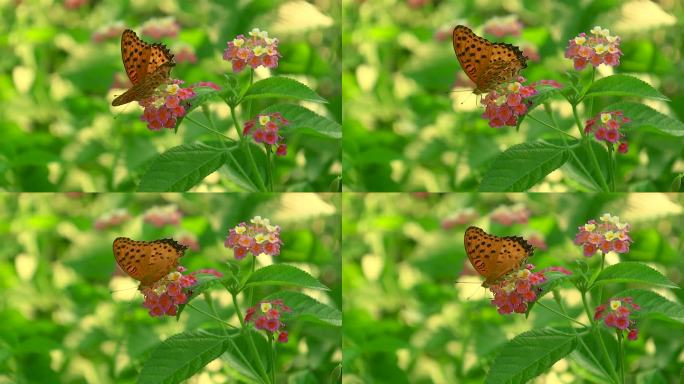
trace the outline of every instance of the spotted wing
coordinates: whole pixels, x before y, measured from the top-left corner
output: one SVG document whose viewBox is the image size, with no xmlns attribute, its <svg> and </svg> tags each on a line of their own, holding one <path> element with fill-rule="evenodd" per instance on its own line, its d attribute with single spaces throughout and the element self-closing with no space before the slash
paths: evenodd
<svg viewBox="0 0 684 384">
<path fill-rule="evenodd" d="M 171 239 L 163 239 L 154 241 L 148 243 L 150 247 L 150 255 L 148 262 L 147 273 L 141 281 L 143 285 L 150 285 L 159 280 L 166 275 L 176 269 L 179 263 L 179 258 L 183 256 L 187 247 Z"/>
<path fill-rule="evenodd" d="M 533 254 L 534 248 L 521 237 L 516 236 L 500 237 L 489 234 L 477 227 L 469 227 L 466 231 L 464 237 L 464 244 L 467 255 L 471 263 L 477 272 L 485 278 L 484 286 L 486 286 L 495 282 L 500 278 L 510 272 L 517 269 Z"/>
<path fill-rule="evenodd" d="M 170 72 L 172 65 L 171 63 L 165 63 L 165 64 L 156 69 L 154 73 L 142 79 L 139 83 L 135 84 L 125 92 L 117 97 L 112 102 L 112 106 L 119 106 L 134 101 L 140 101 L 152 96 L 157 88 L 161 85 L 167 82 L 170 75 Z"/>
<path fill-rule="evenodd" d="M 113 241 L 113 251 L 115 259 L 120 268 L 130 276 L 138 281 L 142 281 L 145 276 L 149 262 L 149 254 L 146 242 L 136 241 L 123 237 L 119 237 Z"/>
</svg>

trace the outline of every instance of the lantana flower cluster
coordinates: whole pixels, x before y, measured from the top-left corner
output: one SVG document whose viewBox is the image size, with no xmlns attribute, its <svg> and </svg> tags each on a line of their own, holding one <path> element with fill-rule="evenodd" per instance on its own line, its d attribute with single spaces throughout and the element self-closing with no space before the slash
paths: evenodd
<svg viewBox="0 0 684 384">
<path fill-rule="evenodd" d="M 485 109 L 482 117 L 489 120 L 490 127 L 516 126 L 519 117 L 525 114 L 532 103 L 529 99 L 538 93 L 536 89 L 531 85 L 525 86 L 521 85 L 527 80 L 522 77 L 518 77 L 517 81 L 508 84 L 490 92 L 483 98 L 481 102 Z"/>
<path fill-rule="evenodd" d="M 573 60 L 574 68 L 579 71 L 585 68 L 589 62 L 593 67 L 597 67 L 601 64 L 605 64 L 611 66 L 618 66 L 622 53 L 620 49 L 620 37 L 616 36 L 611 36 L 608 29 L 604 29 L 599 26 L 595 26 L 590 32 L 589 36 L 583 32 L 576 37 L 570 40 L 565 53 L 565 57 Z"/>
<path fill-rule="evenodd" d="M 253 322 L 256 329 L 265 331 L 273 334 L 278 333 L 277 338 L 277 342 L 286 343 L 288 340 L 288 332 L 284 330 L 285 325 L 281 320 L 281 314 L 284 312 L 291 312 L 291 308 L 285 305 L 282 299 L 278 299 L 271 301 L 267 301 L 261 302 L 254 306 L 247 309 L 244 320 L 246 322 Z"/>
<path fill-rule="evenodd" d="M 166 225 L 171 225 L 178 226 L 183 215 L 176 205 L 168 205 L 166 206 L 155 206 L 147 210 L 144 214 L 143 219 L 145 223 L 149 223 L 156 227 L 160 228 Z"/>
<path fill-rule="evenodd" d="M 266 255 L 279 256 L 282 242 L 280 236 L 280 226 L 271 224 L 269 219 L 256 216 L 251 219 L 249 225 L 243 222 L 231 229 L 224 243 L 225 248 L 232 248 L 236 259 L 241 261 L 249 252 L 254 256 Z"/>
<path fill-rule="evenodd" d="M 283 156 L 287 154 L 287 147 L 284 143 L 284 138 L 277 133 L 283 127 L 288 125 L 289 121 L 283 117 L 281 113 L 277 112 L 267 114 L 259 114 L 253 119 L 246 122 L 244 126 L 243 133 L 245 135 L 251 135 L 255 142 L 271 146 L 277 146 L 275 151 L 276 155 Z"/>
<path fill-rule="evenodd" d="M 149 310 L 149 314 L 154 317 L 158 317 L 166 315 L 171 316 L 175 316 L 177 312 L 178 306 L 187 302 L 188 295 L 187 288 L 194 286 L 198 282 L 194 274 L 184 275 L 180 272 L 185 269 L 179 266 L 179 269 L 170 273 L 150 287 L 146 287 L 142 291 L 144 298 L 143 306 Z"/>
<path fill-rule="evenodd" d="M 184 88 L 179 87 L 184 82 L 180 80 L 172 80 L 171 84 L 163 86 L 156 90 L 155 94 L 149 98 L 144 100 L 140 104 L 145 108 L 140 120 L 146 122 L 149 130 L 157 131 L 166 128 L 172 129 L 176 126 L 177 119 L 185 115 L 187 108 L 189 104 L 188 100 L 192 98 L 196 95 L 192 87 Z"/>
<path fill-rule="evenodd" d="M 605 254 L 612 251 L 625 254 L 629 251 L 632 240 L 628 233 L 630 229 L 630 224 L 620 222 L 619 216 L 613 216 L 608 213 L 606 213 L 600 217 L 598 224 L 594 219 L 588 221 L 585 225 L 578 227 L 579 232 L 575 236 L 574 243 L 583 247 L 584 256 L 589 257 L 593 256 L 598 250 Z"/>
<path fill-rule="evenodd" d="M 224 51 L 223 55 L 223 59 L 232 63 L 232 68 L 234 72 L 240 72 L 248 65 L 254 68 L 261 66 L 268 68 L 277 68 L 279 57 L 281 56 L 278 50 L 278 39 L 269 37 L 267 31 L 261 31 L 258 27 L 249 32 L 249 38 L 243 35 L 239 35 L 231 41 L 227 42 L 227 47 Z"/>
<path fill-rule="evenodd" d="M 103 215 L 96 219 L 94 223 L 94 228 L 100 231 L 112 227 L 119 225 L 131 219 L 131 216 L 126 209 L 116 209 Z"/>
<path fill-rule="evenodd" d="M 510 15 L 502 17 L 494 17 L 488 20 L 484 25 L 484 29 L 485 33 L 490 34 L 498 38 L 504 37 L 508 35 L 513 36 L 519 36 L 521 32 L 523 25 L 518 19 L 516 15 Z"/>
<path fill-rule="evenodd" d="M 625 139 L 625 135 L 620 131 L 621 126 L 631 121 L 632 120 L 625 116 L 622 111 L 611 111 L 601 113 L 586 122 L 585 131 L 586 134 L 593 134 L 597 141 L 604 141 L 611 144 L 615 144 L 619 142 L 617 150 L 621 153 L 626 153 L 628 150 L 628 144 Z"/>
<path fill-rule="evenodd" d="M 511 206 L 500 206 L 495 209 L 490 215 L 490 219 L 495 222 L 506 226 L 510 226 L 514 224 L 525 224 L 527 223 L 531 213 L 529 209 L 523 205 L 519 204 Z"/>
<path fill-rule="evenodd" d="M 570 275 L 570 271 L 563 267 L 558 266 L 550 267 L 538 272 L 532 272 L 534 265 L 528 264 L 521 269 L 506 276 L 500 281 L 495 284 L 489 286 L 489 288 L 494 295 L 494 299 L 490 302 L 496 306 L 500 314 L 525 313 L 528 307 L 528 303 L 535 301 L 541 291 L 540 285 L 546 281 L 545 272 L 550 271 L 555 271 Z"/>
<path fill-rule="evenodd" d="M 606 326 L 615 328 L 622 331 L 627 329 L 628 333 L 627 338 L 630 340 L 636 340 L 638 336 L 638 331 L 636 327 L 636 321 L 629 318 L 629 317 L 632 312 L 640 309 L 639 305 L 635 303 L 631 297 L 625 297 L 623 298 L 613 298 L 609 300 L 607 304 L 603 304 L 597 307 L 595 311 L 594 320 L 598 321 L 602 319 Z"/>
</svg>

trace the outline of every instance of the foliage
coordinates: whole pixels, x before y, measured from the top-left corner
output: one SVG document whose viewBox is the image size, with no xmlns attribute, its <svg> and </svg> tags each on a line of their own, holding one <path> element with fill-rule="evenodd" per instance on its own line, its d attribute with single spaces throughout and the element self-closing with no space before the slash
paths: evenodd
<svg viewBox="0 0 684 384">
<path fill-rule="evenodd" d="M 677 359 L 684 337 L 681 278 L 684 220 L 684 201 L 680 196 L 641 193 L 627 194 L 348 194 L 343 197 L 343 248 L 344 324 L 343 341 L 345 374 L 343 382 L 448 383 L 522 383 L 535 378 L 544 382 L 562 381 L 619 383 L 648 378 L 656 371 L 661 382 L 676 382 L 681 372 Z M 558 265 L 573 273 L 548 272 L 537 301 L 524 314 L 499 314 L 489 292 L 478 286 L 483 280 L 470 265 L 464 249 L 463 234 L 471 224 L 500 236 L 522 236 L 537 248 L 529 261 L 539 270 Z M 578 227 L 608 211 L 630 224 L 629 235 L 633 241 L 627 252 L 584 257 L 582 248 L 573 242 Z M 635 341 L 616 338 L 615 328 L 608 328 L 602 319 L 594 322 L 594 309 L 612 298 L 631 297 L 641 308 L 632 312 L 639 335 Z M 515 212 L 516 221 L 504 221 L 502 212 Z M 623 375 L 619 363 L 625 362 Z"/>
<path fill-rule="evenodd" d="M 340 212 L 340 197 L 335 195 L 256 194 L 242 195 L 204 194 L 103 194 L 7 194 L 0 196 L 1 237 L 4 245 L 0 258 L 2 281 L 0 355 L 0 377 L 11 382 L 60 382 L 175 383 L 191 377 L 213 383 L 235 380 L 252 383 L 271 383 L 274 374 L 278 382 L 303 377 L 322 383 L 334 378 L 341 356 Z M 150 317 L 134 280 L 117 270 L 110 244 L 119 235 L 147 241 L 171 237 L 189 246 L 180 262 L 189 272 L 212 268 L 224 276 L 200 275 L 186 304 L 181 305 L 176 316 Z M 263 255 L 238 261 L 224 245 L 228 229 L 257 215 L 267 216 L 281 227 L 282 246 L 278 256 Z M 281 300 L 292 309 L 281 318 L 290 340 L 276 345 L 275 361 L 267 333 L 255 329 L 249 322 L 241 326 L 245 309 L 259 302 Z"/>
</svg>

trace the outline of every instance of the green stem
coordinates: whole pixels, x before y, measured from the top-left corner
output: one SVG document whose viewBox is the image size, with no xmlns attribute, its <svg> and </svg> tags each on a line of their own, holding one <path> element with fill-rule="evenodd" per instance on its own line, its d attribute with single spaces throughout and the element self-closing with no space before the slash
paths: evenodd
<svg viewBox="0 0 684 384">
<path fill-rule="evenodd" d="M 617 373 L 608 353 L 600 331 L 597 326 L 597 322 L 594 321 L 594 318 L 589 308 L 586 297 L 586 293 L 583 289 L 581 292 L 582 301 L 586 312 L 591 322 L 593 332 L 595 336 L 593 337 L 597 337 L 601 345 L 602 352 L 604 357 L 610 368 L 610 374 L 615 381 L 615 382 L 619 382 L 619 378 L 617 377 Z"/>
<path fill-rule="evenodd" d="M 589 109 L 589 114 L 590 118 L 594 116 L 594 98 L 592 97 L 589 102 L 589 106 L 588 111 Z M 594 83 L 596 71 L 596 68 L 592 66 L 592 74 L 590 86 Z"/>
<path fill-rule="evenodd" d="M 609 192 L 610 190 L 607 184 L 604 176 L 600 168 L 599 164 L 592 147 L 591 142 L 584 132 L 584 129 L 578 114 L 576 104 L 571 103 L 572 108 L 575 119 L 579 130 L 582 137 L 583 143 L 586 149 L 589 154 L 596 172 L 598 175 L 601 186 L 605 192 Z"/>
<path fill-rule="evenodd" d="M 219 314 L 215 308 L 213 301 L 211 297 L 210 292 L 206 291 L 203 294 L 205 301 L 210 309 L 214 317 L 212 317 L 216 319 L 220 318 Z M 226 324 L 222 321 L 218 323 L 222 326 L 221 327 L 224 334 L 224 335 L 228 335 L 226 327 Z"/>
<path fill-rule="evenodd" d="M 268 191 L 273 192 L 274 190 L 274 184 L 273 175 L 274 171 L 273 160 L 273 156 L 272 149 L 271 145 L 267 145 L 269 146 L 266 146 L 267 154 L 267 174 L 270 190 Z"/>
<path fill-rule="evenodd" d="M 556 314 L 570 321 L 582 326 L 586 328 L 588 326 L 578 321 L 568 316 L 567 315 L 547 306 L 540 301 L 537 301 L 537 305 L 539 305 Z"/>
<path fill-rule="evenodd" d="M 232 142 L 235 142 L 235 140 L 224 134 L 203 124 L 196 120 L 195 120 L 188 115 L 186 115 L 185 119 L 203 128 L 216 134 L 221 136 L 221 137 L 226 139 Z"/>
<path fill-rule="evenodd" d="M 259 189 L 249 177 L 245 170 L 242 167 L 239 162 L 235 158 L 232 153 L 229 152 L 228 154 L 231 160 L 242 175 L 245 180 L 249 181 L 254 189 Z"/>
<path fill-rule="evenodd" d="M 190 308 L 194 309 L 194 310 L 207 316 L 219 322 L 223 325 L 236 329 L 238 328 L 217 316 L 202 310 L 196 307 L 190 303 L 185 304 Z"/>
<path fill-rule="evenodd" d="M 618 340 L 618 353 L 619 357 L 620 373 L 621 383 L 624 383 L 625 379 L 625 363 L 624 340 L 622 332 L 622 331 L 616 328 L 616 332 Z"/>
<path fill-rule="evenodd" d="M 531 114 L 527 114 L 529 115 L 527 117 L 535 121 L 539 122 L 539 123 L 548 127 L 560 133 L 560 134 L 568 136 L 574 139 L 576 139 L 575 137 L 568 133 L 562 130 L 555 126 L 549 124 L 539 119 L 538 119 Z"/>
<path fill-rule="evenodd" d="M 251 333 L 245 325 L 244 319 L 238 305 L 237 298 L 236 294 L 232 293 L 231 294 L 235 310 L 241 325 L 242 330 L 241 333 L 246 334 L 246 338 L 250 347 L 250 349 L 254 359 L 257 363 L 257 367 L 261 376 L 265 383 L 269 383 L 270 381 L 269 377 L 266 371 L 255 344 Z"/>
<path fill-rule="evenodd" d="M 234 125 L 242 144 L 244 145 L 247 150 L 248 158 L 253 171 L 255 173 L 258 186 L 261 191 L 266 191 L 267 189 L 264 183 L 263 179 L 252 154 L 249 143 L 244 139 L 235 111 L 235 106 L 229 105 Z"/>
<path fill-rule="evenodd" d="M 272 333 L 269 333 L 269 345 L 271 353 L 271 363 L 272 383 L 276 383 L 276 346 L 274 342 L 274 338 Z"/>
<path fill-rule="evenodd" d="M 247 302 L 248 306 L 252 306 L 254 304 L 252 303 L 253 297 L 254 288 L 253 286 L 248 289 L 247 296 L 248 297 Z M 251 265 L 251 271 L 250 276 L 254 273 L 255 269 L 256 260 L 256 256 L 253 256 L 251 260 L 252 260 Z"/>
</svg>

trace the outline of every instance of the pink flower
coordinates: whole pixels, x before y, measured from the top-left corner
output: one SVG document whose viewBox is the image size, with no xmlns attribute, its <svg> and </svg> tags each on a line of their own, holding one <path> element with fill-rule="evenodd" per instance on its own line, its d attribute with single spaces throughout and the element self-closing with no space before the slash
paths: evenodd
<svg viewBox="0 0 684 384">
<path fill-rule="evenodd" d="M 244 320 L 246 323 L 253 322 L 256 329 L 265 331 L 268 333 L 273 334 L 278 333 L 277 340 L 282 343 L 288 342 L 288 333 L 284 331 L 285 325 L 281 320 L 281 314 L 284 312 L 289 312 L 292 310 L 284 304 L 279 298 L 278 300 L 269 301 L 265 301 L 258 303 L 254 306 L 247 309 Z"/>
<path fill-rule="evenodd" d="M 278 134 L 279 130 L 289 124 L 287 120 L 283 118 L 279 112 L 274 112 L 274 113 L 258 115 L 245 123 L 243 130 L 243 135 L 252 135 L 255 142 L 262 143 L 269 147 L 276 146 L 276 155 L 283 156 L 286 154 L 286 149 L 284 142 L 283 144 L 284 138 Z"/>
<path fill-rule="evenodd" d="M 607 213 L 601 216 L 599 224 L 594 220 L 590 220 L 584 225 L 578 228 L 579 232 L 575 236 L 574 244 L 583 246 L 583 252 L 584 256 L 589 257 L 594 255 L 599 249 L 604 254 L 612 251 L 623 254 L 628 252 L 631 240 L 629 234 L 630 224 L 619 222 L 619 217 Z"/>
<path fill-rule="evenodd" d="M 187 289 L 197 283 L 196 279 L 188 275 L 182 275 L 183 267 L 179 266 L 176 271 L 173 271 L 150 286 L 141 288 L 144 299 L 143 306 L 148 309 L 151 316 L 156 317 L 166 315 L 171 316 L 175 316 L 179 305 L 187 303 L 188 293 Z"/>
<path fill-rule="evenodd" d="M 515 126 L 517 123 L 518 117 L 524 115 L 527 111 L 532 102 L 530 98 L 538 93 L 536 88 L 539 82 L 525 86 L 521 85 L 526 81 L 523 77 L 518 77 L 518 81 L 499 86 L 496 90 L 489 92 L 486 97 L 482 99 L 481 104 L 486 107 L 482 117 L 489 120 L 490 127 Z"/>
<path fill-rule="evenodd" d="M 613 66 L 619 65 L 619 59 L 622 54 L 620 50 L 620 38 L 617 36 L 611 36 L 608 30 L 597 26 L 591 30 L 589 36 L 583 32 L 574 38 L 569 40 L 567 50 L 566 48 L 565 57 L 573 60 L 574 68 L 579 71 L 585 68 L 589 62 L 593 67 L 597 67 L 602 64 Z"/>
<path fill-rule="evenodd" d="M 280 226 L 271 224 L 269 219 L 256 216 L 251 219 L 249 224 L 243 222 L 231 229 L 224 243 L 225 248 L 232 248 L 236 259 L 239 260 L 245 257 L 249 251 L 254 257 L 264 254 L 277 257 L 280 253 L 280 247 L 282 244 L 280 237 Z"/>
<path fill-rule="evenodd" d="M 634 303 L 631 297 L 626 297 L 622 298 L 611 298 L 608 302 L 597 307 L 595 311 L 594 322 L 603 319 L 604 324 L 608 327 L 616 328 L 620 332 L 627 330 L 628 332 L 627 336 L 628 340 L 636 340 L 637 336 L 636 321 L 629 318 L 630 312 L 641 309 L 638 305 Z"/>
<path fill-rule="evenodd" d="M 536 301 L 541 290 L 540 285 L 547 281 L 543 271 L 537 272 L 530 272 L 535 268 L 531 264 L 523 267 L 517 271 L 513 271 L 503 278 L 488 287 L 494 295 L 491 303 L 496 306 L 499 314 L 525 313 L 527 310 L 528 303 Z M 563 268 L 561 267 L 552 267 L 555 268 Z"/>
<path fill-rule="evenodd" d="M 288 332 L 285 331 L 281 331 L 278 336 L 278 342 L 283 343 L 287 343 L 288 339 Z"/>
<path fill-rule="evenodd" d="M 278 50 L 278 39 L 269 37 L 268 32 L 255 28 L 249 32 L 249 38 L 243 35 L 239 35 L 231 41 L 227 42 L 227 47 L 224 51 L 223 55 L 223 59 L 232 63 L 233 72 L 240 72 L 248 65 L 254 68 L 261 66 L 268 68 L 277 68 L 278 61 L 281 56 Z"/>
</svg>

